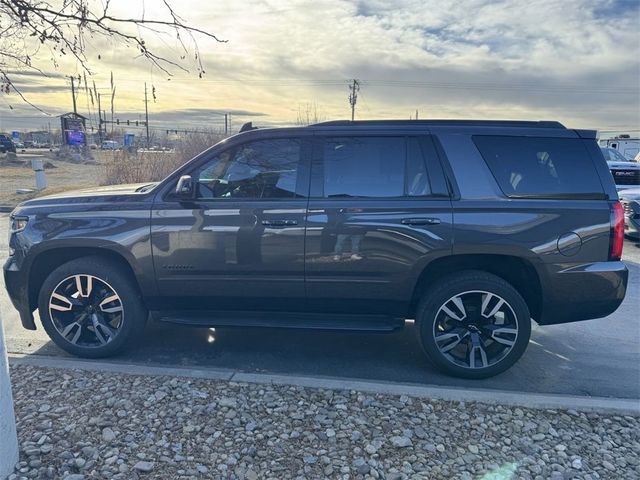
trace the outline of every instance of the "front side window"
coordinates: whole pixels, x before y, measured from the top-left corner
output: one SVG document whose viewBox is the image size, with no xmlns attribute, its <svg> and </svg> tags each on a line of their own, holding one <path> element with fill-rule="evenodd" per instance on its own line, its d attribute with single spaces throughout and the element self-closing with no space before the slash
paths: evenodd
<svg viewBox="0 0 640 480">
<path fill-rule="evenodd" d="M 326 138 L 324 145 L 324 198 L 341 198 L 360 197 L 369 198 L 392 197 L 400 197 L 404 195 L 405 168 L 406 151 L 405 138 L 401 137 L 344 137 Z"/>
<path fill-rule="evenodd" d="M 300 139 L 273 139 L 250 142 L 220 153 L 197 171 L 196 194 L 199 199 L 229 198 L 252 199 L 275 199 L 292 198 L 296 196 L 296 185 L 298 168 L 300 160 L 301 144 Z"/>
<path fill-rule="evenodd" d="M 474 136 L 473 140 L 504 193 L 508 196 L 519 197 L 547 197 L 573 195 L 586 196 L 603 194 L 603 188 L 592 160 L 581 139 L 503 136 Z"/>
</svg>

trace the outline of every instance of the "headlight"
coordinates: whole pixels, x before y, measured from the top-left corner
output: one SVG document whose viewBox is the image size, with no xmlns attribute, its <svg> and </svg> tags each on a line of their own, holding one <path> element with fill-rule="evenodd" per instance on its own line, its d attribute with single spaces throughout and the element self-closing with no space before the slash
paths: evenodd
<svg viewBox="0 0 640 480">
<path fill-rule="evenodd" d="M 23 217 L 18 216 L 14 217 L 11 217 L 10 234 L 16 233 L 21 231 L 25 229 L 27 225 L 28 221 L 28 217 Z"/>
</svg>

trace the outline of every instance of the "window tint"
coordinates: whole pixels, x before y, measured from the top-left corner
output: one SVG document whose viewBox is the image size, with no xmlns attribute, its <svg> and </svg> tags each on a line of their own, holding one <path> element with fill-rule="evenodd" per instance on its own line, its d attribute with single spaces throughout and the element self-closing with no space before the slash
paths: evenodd
<svg viewBox="0 0 640 480">
<path fill-rule="evenodd" d="M 274 139 L 251 142 L 223 152 L 202 167 L 199 171 L 197 177 L 197 195 L 199 199 L 214 198 L 290 198 L 295 196 L 297 173 L 300 156 L 300 139 Z"/>
<path fill-rule="evenodd" d="M 551 196 L 597 194 L 602 194 L 603 189 L 592 161 L 581 139 L 523 137 L 501 136 L 474 136 L 473 140 L 505 194 L 509 196 Z"/>
<path fill-rule="evenodd" d="M 405 162 L 406 154 L 405 139 L 401 137 L 342 137 L 338 138 L 326 138 L 324 146 L 324 196 L 329 198 L 350 197 L 401 197 L 404 193 Z"/>
<path fill-rule="evenodd" d="M 430 183 L 430 179 L 428 174 L 425 157 L 418 139 L 414 137 L 410 137 L 407 141 L 407 173 L 406 194 L 409 196 L 426 196 L 431 195 L 432 191 Z"/>
</svg>

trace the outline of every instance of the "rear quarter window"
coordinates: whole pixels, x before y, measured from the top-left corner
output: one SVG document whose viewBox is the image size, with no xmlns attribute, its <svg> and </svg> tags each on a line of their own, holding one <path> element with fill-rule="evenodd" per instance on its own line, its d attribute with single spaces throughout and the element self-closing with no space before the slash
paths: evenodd
<svg viewBox="0 0 640 480">
<path fill-rule="evenodd" d="M 475 135 L 473 140 L 503 192 L 509 197 L 544 198 L 604 198 L 603 188 L 595 167 L 582 139 L 504 136 L 483 136 Z"/>
</svg>

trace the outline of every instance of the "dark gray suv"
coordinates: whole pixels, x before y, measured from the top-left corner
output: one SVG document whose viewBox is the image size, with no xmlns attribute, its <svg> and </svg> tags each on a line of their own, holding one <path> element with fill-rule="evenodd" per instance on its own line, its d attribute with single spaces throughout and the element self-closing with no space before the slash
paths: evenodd
<svg viewBox="0 0 640 480">
<path fill-rule="evenodd" d="M 406 319 L 415 319 L 415 330 L 427 355 L 438 368 L 457 377 L 482 378 L 503 372 L 521 357 L 529 341 L 532 320 L 544 325 L 603 317 L 615 311 L 625 296 L 628 271 L 620 260 L 624 233 L 622 208 L 594 131 L 568 129 L 556 122 L 468 121 L 338 121 L 297 128 L 251 129 L 211 147 L 158 184 L 106 187 L 34 199 L 21 204 L 11 215 L 10 256 L 4 267 L 6 286 L 25 328 L 36 329 L 32 311 L 39 309 L 42 325 L 57 345 L 74 354 L 89 357 L 107 356 L 135 343 L 148 318 L 189 325 L 243 327 L 247 326 L 390 331 L 403 327 Z"/>
</svg>

